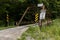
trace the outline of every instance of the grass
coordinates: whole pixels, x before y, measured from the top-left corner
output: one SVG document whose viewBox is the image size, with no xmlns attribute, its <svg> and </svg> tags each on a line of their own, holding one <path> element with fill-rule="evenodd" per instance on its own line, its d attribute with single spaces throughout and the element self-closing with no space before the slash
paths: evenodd
<svg viewBox="0 0 60 40">
<path fill-rule="evenodd" d="M 6 29 L 16 27 L 14 26 L 2 27 L 1 25 L 0 30 L 2 30 Z"/>
<path fill-rule="evenodd" d="M 30 26 L 28 30 L 24 33 L 23 34 L 20 39 L 19 37 L 18 40 L 30 40 L 28 39 L 33 40 L 60 40 L 60 19 L 57 19 L 53 22 L 54 23 L 49 26 L 43 26 L 41 30 L 40 30 L 38 26 Z"/>
</svg>

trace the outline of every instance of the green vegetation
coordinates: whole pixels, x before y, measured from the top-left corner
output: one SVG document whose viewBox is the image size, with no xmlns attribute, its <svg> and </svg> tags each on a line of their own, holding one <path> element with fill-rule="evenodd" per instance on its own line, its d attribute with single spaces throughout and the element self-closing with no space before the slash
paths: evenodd
<svg viewBox="0 0 60 40">
<path fill-rule="evenodd" d="M 7 18 L 6 17 L 8 13 L 9 17 L 9 23 L 11 24 L 12 21 L 14 25 L 15 22 L 19 22 L 20 19 L 27 7 L 31 7 L 24 18 L 23 21 L 31 21 L 33 20 L 34 21 L 34 16 L 37 11 L 38 11 L 39 14 L 40 12 L 40 11 L 38 7 L 37 6 L 38 3 L 44 3 L 44 4 L 46 7 L 48 13 L 53 15 L 52 16 L 51 18 L 55 18 L 54 19 L 59 16 L 60 16 L 60 0 L 0 0 L 0 21 L 3 21 L 1 22 L 0 23 L 0 24 L 3 23 L 4 25 L 8 25 L 6 23 Z M 32 19 L 32 20 L 31 20 L 31 19 Z"/>
<path fill-rule="evenodd" d="M 49 26 L 43 26 L 41 31 L 38 26 L 30 26 L 30 28 L 24 33 L 23 34 L 20 39 L 17 40 L 29 40 L 27 39 L 33 40 L 31 39 L 38 40 L 60 40 L 60 19 L 55 19 L 53 23 L 54 24 L 52 24 Z"/>
<path fill-rule="evenodd" d="M 14 28 L 16 26 L 10 26 L 6 27 L 0 26 L 0 30 L 2 30 L 10 28 Z"/>
</svg>

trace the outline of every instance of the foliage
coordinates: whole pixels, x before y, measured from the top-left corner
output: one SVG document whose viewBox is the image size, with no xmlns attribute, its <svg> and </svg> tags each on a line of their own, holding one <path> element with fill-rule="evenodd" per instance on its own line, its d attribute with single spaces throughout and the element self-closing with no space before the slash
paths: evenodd
<svg viewBox="0 0 60 40">
<path fill-rule="evenodd" d="M 60 3 L 60 0 L 42 0 L 42 1 L 45 5 L 47 10 L 53 17 L 54 19 L 54 15 L 56 17 L 60 15 L 59 13 L 60 11 L 59 12 L 60 8 L 59 10 L 60 6 L 59 7 Z"/>
<path fill-rule="evenodd" d="M 31 18 L 34 22 L 34 16 L 37 11 L 37 10 L 39 11 L 41 10 L 39 10 L 38 9 L 39 9 L 37 6 L 38 3 L 44 3 L 45 7 L 46 5 L 47 12 L 50 12 L 48 13 L 52 15 L 52 19 L 53 17 L 54 19 L 59 16 L 60 16 L 60 0 L 0 0 L 0 21 L 1 19 L 4 23 L 5 25 L 6 23 L 6 19 L 7 21 L 6 17 L 7 13 L 9 15 L 9 19 L 10 23 L 11 21 L 15 22 L 20 20 L 20 19 L 27 7 L 31 7 L 28 11 L 26 15 L 23 20 L 24 21 L 31 21 Z"/>
</svg>

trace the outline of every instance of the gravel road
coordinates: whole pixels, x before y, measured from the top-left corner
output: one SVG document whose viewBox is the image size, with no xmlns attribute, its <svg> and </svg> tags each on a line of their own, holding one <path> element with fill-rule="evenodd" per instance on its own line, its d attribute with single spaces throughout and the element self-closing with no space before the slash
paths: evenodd
<svg viewBox="0 0 60 40">
<path fill-rule="evenodd" d="M 17 40 L 17 38 L 19 38 L 22 34 L 22 33 L 26 31 L 29 27 L 23 26 L 18 26 L 18 27 L 6 29 L 4 30 L 0 30 L 0 40 Z"/>
</svg>

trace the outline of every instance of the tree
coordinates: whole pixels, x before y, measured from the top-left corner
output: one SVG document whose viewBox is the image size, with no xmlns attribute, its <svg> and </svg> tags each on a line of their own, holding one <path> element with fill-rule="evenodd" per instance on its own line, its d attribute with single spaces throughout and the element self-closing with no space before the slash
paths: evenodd
<svg viewBox="0 0 60 40">
<path fill-rule="evenodd" d="M 53 16 L 50 18 L 55 19 L 59 14 L 60 8 L 59 10 L 60 6 L 59 7 L 60 1 L 54 0 L 43 0 L 40 2 L 43 2 L 46 7 L 47 11 Z"/>
</svg>

